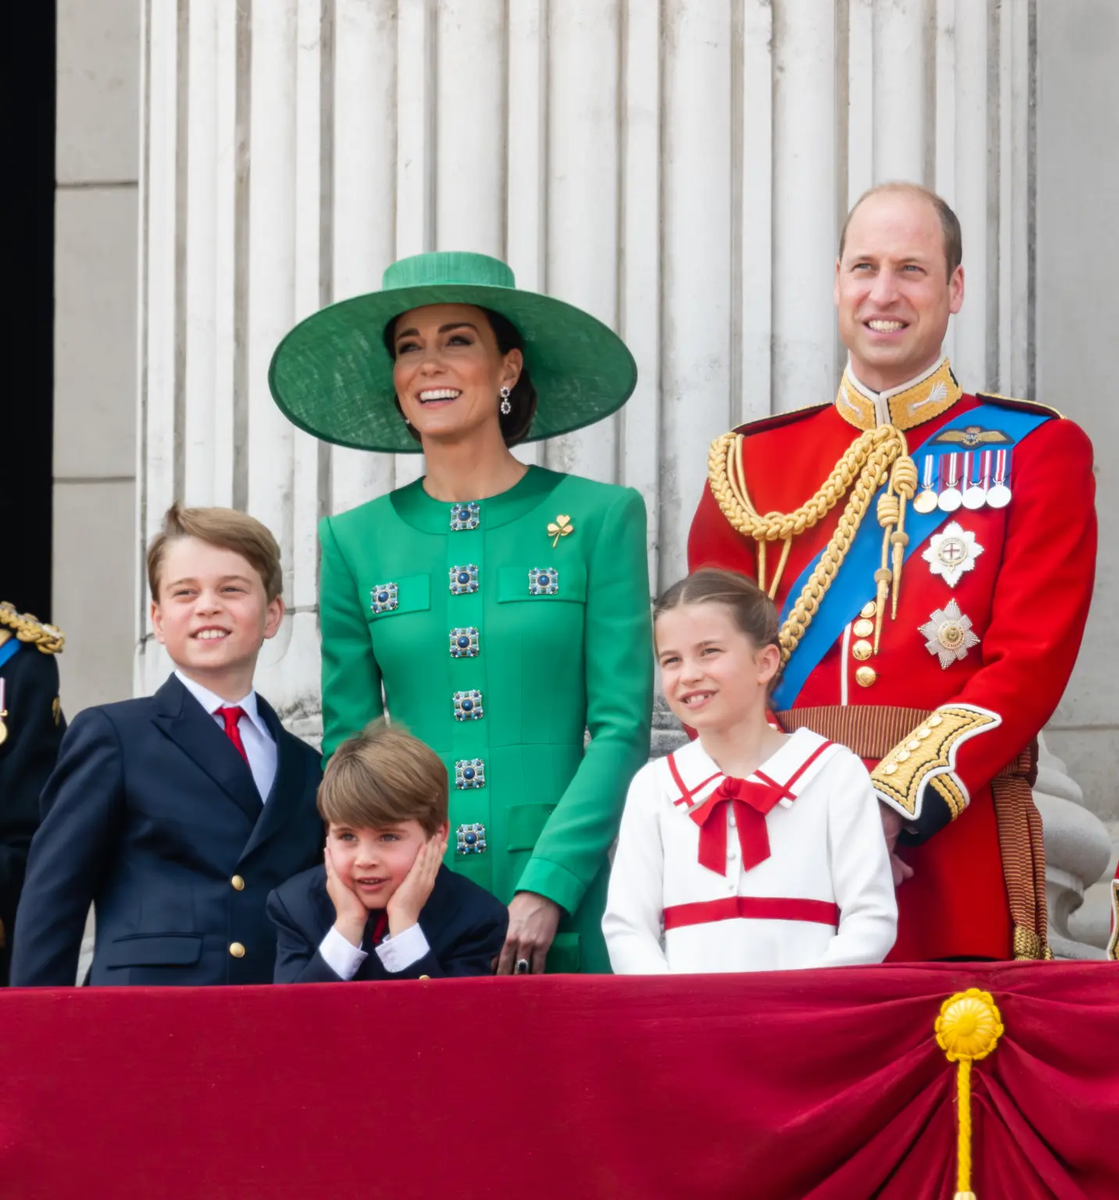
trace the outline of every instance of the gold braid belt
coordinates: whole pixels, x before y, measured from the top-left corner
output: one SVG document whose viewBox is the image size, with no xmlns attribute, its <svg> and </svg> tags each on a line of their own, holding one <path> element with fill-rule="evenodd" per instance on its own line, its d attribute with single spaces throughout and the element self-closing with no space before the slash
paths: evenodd
<svg viewBox="0 0 1119 1200">
<path fill-rule="evenodd" d="M 892 618 L 896 616 L 905 548 L 909 540 L 904 528 L 906 502 L 917 492 L 918 474 L 902 431 L 892 425 L 883 425 L 865 432 L 851 444 L 815 495 L 793 512 L 759 514 L 750 500 L 743 471 L 742 436 L 731 431 L 712 442 L 709 457 L 709 480 L 713 496 L 732 527 L 758 543 L 758 583 L 775 599 L 794 537 L 812 528 L 850 492 L 835 532 L 783 624 L 779 636 L 783 665 L 788 661 L 811 622 L 840 567 L 877 490 L 889 484 L 877 505 L 877 519 L 884 532 L 881 564 L 874 577 L 877 584 L 877 607 L 874 651 L 878 651 L 886 597 L 892 591 Z M 766 547 L 775 540 L 783 543 L 780 559 L 767 588 L 766 575 Z"/>
</svg>

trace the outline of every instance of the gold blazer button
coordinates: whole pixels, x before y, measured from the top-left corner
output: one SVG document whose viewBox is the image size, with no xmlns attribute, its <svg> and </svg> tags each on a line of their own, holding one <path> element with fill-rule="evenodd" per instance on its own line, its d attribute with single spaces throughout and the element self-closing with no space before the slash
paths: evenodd
<svg viewBox="0 0 1119 1200">
<path fill-rule="evenodd" d="M 230 955 L 236 958 L 243 958 L 246 953 L 246 948 L 239 942 L 232 942 L 229 947 L 229 951 Z"/>
<path fill-rule="evenodd" d="M 234 875 L 231 880 L 231 884 L 234 889 L 238 891 L 244 890 L 245 886 L 245 880 L 239 875 Z"/>
</svg>

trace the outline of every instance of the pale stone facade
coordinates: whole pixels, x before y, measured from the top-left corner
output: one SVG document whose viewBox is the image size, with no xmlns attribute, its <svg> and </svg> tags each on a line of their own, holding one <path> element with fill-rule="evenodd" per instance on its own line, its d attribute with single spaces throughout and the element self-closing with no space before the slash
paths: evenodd
<svg viewBox="0 0 1119 1200">
<path fill-rule="evenodd" d="M 56 611 L 70 638 L 62 669 L 68 709 L 156 686 L 167 665 L 148 638 L 140 550 L 170 499 L 243 505 L 274 528 L 284 549 L 290 618 L 263 662 L 262 687 L 299 731 L 314 734 L 317 718 L 316 518 L 415 477 L 422 461 L 323 448 L 285 423 L 269 399 L 264 371 L 277 338 L 296 320 L 327 301 L 373 288 L 393 257 L 435 247 L 483 250 L 509 259 L 521 282 L 584 306 L 618 328 L 636 353 L 642 382 L 625 412 L 602 426 L 526 451 L 535 461 L 640 487 L 650 504 L 650 564 L 662 584 L 681 572 L 687 524 L 703 481 L 708 440 L 736 421 L 830 397 L 842 362 L 831 303 L 831 267 L 841 213 L 864 188 L 885 178 L 917 178 L 945 193 L 963 220 L 968 296 L 947 345 L 965 386 L 1035 396 L 1076 417 L 1103 448 L 1119 439 L 1108 383 L 1119 374 L 1113 265 L 1119 258 L 1119 169 L 1113 157 L 1119 97 L 1119 13 L 1105 0 L 511 0 L 115 0 L 94 6 L 60 2 Z M 1083 787 L 1088 810 L 1119 821 L 1118 484 L 1101 471 L 1102 565 L 1088 644 L 1048 737 Z M 1076 787 L 1051 764 L 1047 824 L 1082 828 L 1083 837 L 1053 844 L 1064 896 L 1089 883 L 1107 839 L 1089 811 L 1062 819 L 1060 806 L 1077 804 Z"/>
</svg>

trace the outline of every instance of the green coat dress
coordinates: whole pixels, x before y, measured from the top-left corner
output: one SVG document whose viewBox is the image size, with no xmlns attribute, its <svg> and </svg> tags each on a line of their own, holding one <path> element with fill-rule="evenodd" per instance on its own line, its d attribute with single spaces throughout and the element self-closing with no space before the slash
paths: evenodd
<svg viewBox="0 0 1119 1200">
<path fill-rule="evenodd" d="M 420 481 L 320 523 L 324 755 L 382 713 L 382 684 L 389 714 L 438 752 L 450 773 L 448 864 L 508 903 L 516 891 L 533 891 L 556 902 L 565 911 L 547 963 L 549 971 L 609 971 L 600 925 L 605 899 L 609 849 L 616 834 L 629 781 L 649 755 L 652 661 L 645 508 L 640 494 L 628 489 L 532 467 L 512 490 L 476 503 L 451 504 L 429 498 Z M 557 540 L 547 530 L 563 514 L 571 531 Z"/>
</svg>

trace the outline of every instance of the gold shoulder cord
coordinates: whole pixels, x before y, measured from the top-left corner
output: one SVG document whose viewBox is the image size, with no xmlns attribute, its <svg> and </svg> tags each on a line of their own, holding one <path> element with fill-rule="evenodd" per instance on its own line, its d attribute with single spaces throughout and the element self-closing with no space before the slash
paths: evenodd
<svg viewBox="0 0 1119 1200">
<path fill-rule="evenodd" d="M 61 631 L 50 625 L 41 623 L 35 618 L 27 614 L 21 614 L 8 602 L 0 602 L 0 626 L 11 630 L 19 641 L 32 644 L 44 654 L 55 654 L 62 651 L 65 639 Z"/>
<path fill-rule="evenodd" d="M 892 588 L 892 616 L 896 617 L 905 547 L 909 540 L 904 528 L 906 502 L 914 496 L 918 482 L 917 466 L 909 456 L 904 432 L 891 425 L 883 425 L 865 432 L 851 444 L 815 495 L 793 512 L 759 514 L 750 499 L 745 482 L 742 457 L 742 436 L 731 431 L 713 442 L 709 454 L 709 481 L 713 496 L 732 527 L 758 543 L 758 583 L 774 599 L 788 559 L 793 538 L 816 525 L 850 491 L 835 532 L 778 634 L 784 666 L 814 617 L 851 544 L 878 488 L 888 483 L 888 489 L 878 501 L 876 517 L 884 532 L 880 569 L 876 570 L 877 602 L 875 653 L 879 646 L 885 601 Z M 781 557 L 768 587 L 766 580 L 766 543 L 782 541 Z"/>
</svg>

